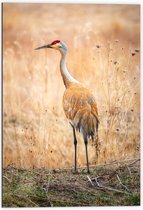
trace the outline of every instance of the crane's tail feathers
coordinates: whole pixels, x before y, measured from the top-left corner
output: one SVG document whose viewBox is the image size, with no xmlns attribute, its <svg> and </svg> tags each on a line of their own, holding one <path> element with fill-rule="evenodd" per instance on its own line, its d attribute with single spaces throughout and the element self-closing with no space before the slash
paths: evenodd
<svg viewBox="0 0 143 210">
<path fill-rule="evenodd" d="M 89 135 L 91 136 L 87 135 L 87 134 L 83 126 L 81 126 L 80 130 L 82 134 L 84 139 L 87 138 L 88 139 L 89 137 L 92 141 L 92 146 L 96 147 L 95 148 L 95 158 L 97 164 L 97 162 L 99 157 L 100 151 L 100 143 L 98 133 L 97 131 L 96 136 L 94 135 Z"/>
<path fill-rule="evenodd" d="M 92 114 L 94 113 L 88 112 L 85 108 L 85 110 L 81 112 L 77 112 L 74 118 L 74 123 L 77 130 L 81 131 L 81 127 L 84 128 L 85 131 L 88 137 L 90 137 L 95 136 L 98 131 L 98 127 L 99 121 L 97 116 L 95 115 Z"/>
<path fill-rule="evenodd" d="M 96 159 L 98 159 L 99 154 L 100 150 L 100 146 L 99 142 L 98 133 L 99 120 L 97 115 L 96 114 L 91 112 L 86 109 L 85 110 L 79 111 L 78 110 L 74 116 L 74 119 L 73 124 L 76 129 L 77 130 L 83 134 L 84 139 L 91 139 L 95 147 L 96 153 Z"/>
</svg>

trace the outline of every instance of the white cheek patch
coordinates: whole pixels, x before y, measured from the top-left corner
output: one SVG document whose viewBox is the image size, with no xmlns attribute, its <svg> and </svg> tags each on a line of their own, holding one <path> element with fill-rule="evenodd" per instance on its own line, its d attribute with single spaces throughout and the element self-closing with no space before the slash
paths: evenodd
<svg viewBox="0 0 143 210">
<path fill-rule="evenodd" d="M 54 49 L 58 49 L 62 46 L 58 43 L 52 46 Z"/>
<path fill-rule="evenodd" d="M 58 42 L 55 46 L 57 48 L 59 48 L 61 46 Z"/>
</svg>

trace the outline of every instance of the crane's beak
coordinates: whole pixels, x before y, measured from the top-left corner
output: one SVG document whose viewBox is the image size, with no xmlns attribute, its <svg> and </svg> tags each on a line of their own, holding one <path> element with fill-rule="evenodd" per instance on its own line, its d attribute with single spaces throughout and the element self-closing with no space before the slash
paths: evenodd
<svg viewBox="0 0 143 210">
<path fill-rule="evenodd" d="M 37 50 L 47 48 L 52 48 L 51 45 L 52 44 L 47 44 L 49 45 L 45 45 L 34 49 Z"/>
</svg>

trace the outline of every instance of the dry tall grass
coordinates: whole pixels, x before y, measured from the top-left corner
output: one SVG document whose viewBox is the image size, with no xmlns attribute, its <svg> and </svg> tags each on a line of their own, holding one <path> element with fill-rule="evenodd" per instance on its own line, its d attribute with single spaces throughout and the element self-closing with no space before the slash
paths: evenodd
<svg viewBox="0 0 143 210">
<path fill-rule="evenodd" d="M 64 90 L 64 86 L 59 71 L 59 63 L 60 57 L 59 53 L 53 50 L 49 50 L 33 51 L 36 47 L 47 44 L 56 39 L 60 39 L 67 43 L 69 48 L 67 60 L 67 64 L 71 74 L 77 79 L 85 84 L 94 94 L 96 98 L 98 106 L 100 122 L 99 131 L 99 136 L 101 143 L 101 149 L 98 163 L 105 163 L 111 161 L 139 157 L 139 130 L 140 123 L 139 119 L 140 103 L 140 83 L 139 79 L 140 75 L 140 56 L 138 50 L 140 46 L 140 26 L 139 5 L 80 5 L 36 4 L 26 4 L 22 3 L 18 4 L 3 3 L 3 84 L 4 88 L 3 99 L 3 123 L 3 155 L 4 167 L 10 165 L 26 168 L 38 167 L 57 168 L 68 167 L 73 165 L 74 152 L 72 130 L 64 114 L 62 107 L 62 98 Z M 78 133 L 78 166 L 85 164 L 85 150 L 83 141 L 81 135 Z M 95 148 L 89 143 L 89 159 L 92 165 L 95 161 Z"/>
</svg>

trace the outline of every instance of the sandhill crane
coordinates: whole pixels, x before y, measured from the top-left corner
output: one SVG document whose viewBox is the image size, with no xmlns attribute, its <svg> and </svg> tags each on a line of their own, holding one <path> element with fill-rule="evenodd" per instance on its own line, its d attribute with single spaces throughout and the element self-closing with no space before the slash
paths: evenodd
<svg viewBox="0 0 143 210">
<path fill-rule="evenodd" d="M 34 50 L 37 50 L 45 48 L 52 48 L 57 50 L 60 51 L 61 55 L 60 66 L 60 70 L 66 90 L 65 90 L 63 98 L 63 108 L 65 112 L 66 117 L 68 118 L 73 130 L 74 143 L 75 151 L 74 157 L 75 161 L 75 172 L 77 169 L 77 141 L 76 132 L 77 130 L 82 133 L 85 145 L 86 154 L 87 168 L 87 172 L 90 173 L 89 169 L 88 156 L 88 149 L 87 147 L 89 138 L 96 142 L 96 149 L 98 149 L 97 134 L 98 136 L 98 124 L 99 122 L 98 117 L 97 106 L 93 94 L 78 81 L 71 76 L 68 70 L 66 65 L 66 61 L 67 47 L 65 43 L 59 40 L 55 40 L 50 44 L 39 47 Z"/>
</svg>

